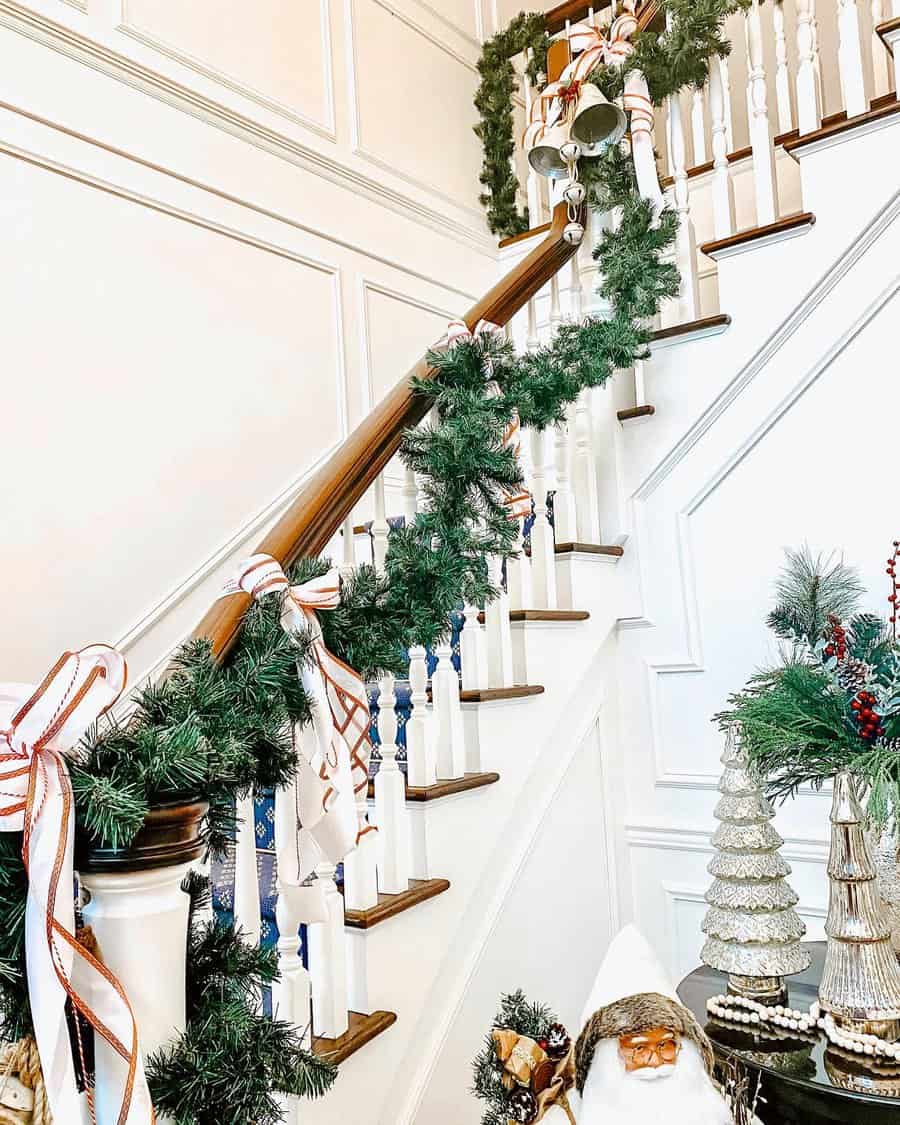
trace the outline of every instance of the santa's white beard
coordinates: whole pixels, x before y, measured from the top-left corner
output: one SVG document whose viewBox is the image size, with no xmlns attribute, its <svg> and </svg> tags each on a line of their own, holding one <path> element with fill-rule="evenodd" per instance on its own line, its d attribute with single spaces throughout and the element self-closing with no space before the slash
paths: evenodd
<svg viewBox="0 0 900 1125">
<path fill-rule="evenodd" d="M 669 1125 L 733 1125 L 732 1115 L 708 1076 L 699 1051 L 692 1042 L 684 1039 L 675 1066 L 627 1073 L 619 1056 L 617 1040 L 611 1039 L 597 1043 L 582 1095 L 578 1125 L 659 1125 L 660 1120 Z"/>
</svg>

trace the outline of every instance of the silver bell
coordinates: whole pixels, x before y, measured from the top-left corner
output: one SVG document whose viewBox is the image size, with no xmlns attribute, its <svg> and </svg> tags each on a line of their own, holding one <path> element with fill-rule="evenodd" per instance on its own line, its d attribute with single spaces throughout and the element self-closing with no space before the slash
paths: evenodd
<svg viewBox="0 0 900 1125">
<path fill-rule="evenodd" d="M 565 242 L 571 245 L 579 245 L 583 238 L 585 231 L 584 227 L 580 222 L 572 221 L 565 226 L 563 233 L 563 238 Z"/>
<path fill-rule="evenodd" d="M 537 174 L 541 175 L 554 180 L 564 178 L 567 174 L 567 164 L 561 153 L 561 148 L 568 140 L 568 128 L 563 124 L 556 124 L 546 131 L 541 139 L 531 147 L 527 154 L 528 162 Z"/>
<path fill-rule="evenodd" d="M 617 104 L 608 100 L 597 87 L 587 82 L 582 87 L 571 128 L 571 137 L 581 145 L 585 155 L 597 155 L 609 145 L 621 139 L 627 129 L 627 119 L 625 113 Z"/>
<path fill-rule="evenodd" d="M 580 206 L 583 202 L 586 194 L 584 185 L 577 181 L 569 181 L 563 188 L 561 194 L 562 198 L 566 203 L 576 207 Z"/>
</svg>

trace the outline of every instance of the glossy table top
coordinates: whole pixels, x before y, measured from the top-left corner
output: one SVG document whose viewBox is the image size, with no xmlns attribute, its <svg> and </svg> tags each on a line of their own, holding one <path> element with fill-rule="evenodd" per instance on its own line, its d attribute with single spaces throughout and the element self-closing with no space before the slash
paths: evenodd
<svg viewBox="0 0 900 1125">
<path fill-rule="evenodd" d="M 703 966 L 692 973 L 679 985 L 679 995 L 707 1032 L 718 1054 L 733 1054 L 761 1075 L 761 1091 L 765 1101 L 757 1112 L 766 1125 L 816 1125 L 820 1122 L 840 1122 L 844 1125 L 900 1125 L 900 1063 L 878 1063 L 870 1058 L 862 1059 L 831 1046 L 821 1031 L 817 1036 L 728 1023 L 708 1016 L 705 1003 L 710 996 L 726 992 L 726 975 Z M 813 959 L 808 971 L 788 979 L 789 1006 L 806 1011 L 816 997 L 825 955 L 825 942 L 807 944 Z"/>
</svg>

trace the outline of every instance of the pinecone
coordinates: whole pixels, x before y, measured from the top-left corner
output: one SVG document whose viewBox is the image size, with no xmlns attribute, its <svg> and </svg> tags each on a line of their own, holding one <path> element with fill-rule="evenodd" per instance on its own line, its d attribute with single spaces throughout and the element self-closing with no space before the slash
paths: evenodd
<svg viewBox="0 0 900 1125">
<path fill-rule="evenodd" d="M 570 1045 L 570 1039 L 565 1028 L 562 1024 L 556 1023 L 551 1025 L 546 1034 L 546 1040 L 547 1044 L 546 1051 L 550 1058 L 557 1060 L 561 1058 L 568 1052 Z"/>
<path fill-rule="evenodd" d="M 837 682 L 844 690 L 855 695 L 866 686 L 873 671 L 872 666 L 862 660 L 851 657 L 839 664 L 836 673 Z"/>
<path fill-rule="evenodd" d="M 533 1120 L 537 1112 L 537 1102 L 531 1090 L 525 1087 L 517 1087 L 510 1096 L 507 1106 L 507 1114 L 511 1120 L 522 1125 L 526 1125 Z"/>
</svg>

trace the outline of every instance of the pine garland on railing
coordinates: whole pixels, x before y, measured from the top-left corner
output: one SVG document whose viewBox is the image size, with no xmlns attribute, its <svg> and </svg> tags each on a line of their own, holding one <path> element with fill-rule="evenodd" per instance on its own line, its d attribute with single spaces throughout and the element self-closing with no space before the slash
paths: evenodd
<svg viewBox="0 0 900 1125">
<path fill-rule="evenodd" d="M 475 130 L 483 145 L 483 165 L 480 181 L 486 188 L 481 197 L 491 231 L 504 239 L 529 229 L 529 213 L 520 213 L 515 203 L 519 186 L 510 162 L 515 150 L 513 99 L 516 79 L 511 57 L 530 47 L 535 54 L 528 71 L 533 83 L 546 68 L 547 41 L 543 14 L 518 14 L 506 28 L 484 43 L 478 65 L 481 80 L 474 100 L 481 119 Z M 702 88 L 708 80 L 710 59 L 727 57 L 731 47 L 722 30 L 727 17 L 748 7 L 751 0 L 657 0 L 662 29 L 648 28 L 637 31 L 631 41 L 634 50 L 625 66 L 597 66 L 588 77 L 610 100 L 622 96 L 625 77 L 630 70 L 639 70 L 646 79 L 652 103 L 659 106 L 669 96 L 687 87 Z"/>
</svg>

